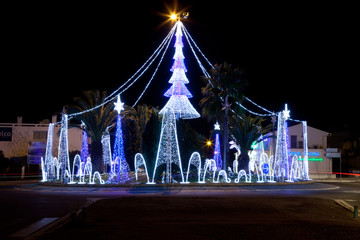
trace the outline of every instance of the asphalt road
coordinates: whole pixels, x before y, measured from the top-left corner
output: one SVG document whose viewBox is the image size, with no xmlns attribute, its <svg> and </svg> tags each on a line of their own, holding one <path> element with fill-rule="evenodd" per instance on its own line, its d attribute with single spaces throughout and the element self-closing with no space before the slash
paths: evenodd
<svg viewBox="0 0 360 240">
<path fill-rule="evenodd" d="M 2 217 L 0 219 L 0 238 L 3 239 L 15 232 L 45 217 L 61 217 L 72 211 L 79 209 L 89 198 L 98 198 L 107 199 L 123 197 L 159 197 L 163 196 L 180 197 L 229 197 L 227 198 L 287 196 L 306 198 L 329 199 L 341 199 L 346 201 L 353 206 L 360 205 L 360 183 L 330 183 L 332 184 L 319 183 L 299 185 L 287 185 L 235 186 L 230 187 L 206 186 L 199 185 L 195 187 L 183 185 L 185 186 L 167 188 L 160 186 L 155 186 L 138 188 L 134 187 L 129 188 L 89 187 L 58 187 L 42 186 L 33 181 L 31 182 L 26 181 L 22 182 L 0 182 L 0 212 Z"/>
</svg>

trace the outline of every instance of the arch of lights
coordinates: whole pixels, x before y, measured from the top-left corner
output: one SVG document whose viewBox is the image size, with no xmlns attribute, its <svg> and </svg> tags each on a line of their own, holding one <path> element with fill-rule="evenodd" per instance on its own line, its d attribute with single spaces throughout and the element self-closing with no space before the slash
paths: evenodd
<svg viewBox="0 0 360 240">
<path fill-rule="evenodd" d="M 63 114 L 61 122 L 60 135 L 57 158 L 53 156 L 53 145 L 54 123 L 49 124 L 45 157 L 41 159 L 42 182 L 58 182 L 70 184 L 80 184 L 135 183 L 157 184 L 159 182 L 189 184 L 189 174 L 195 175 L 194 182 L 199 184 L 208 183 L 238 183 L 245 182 L 270 183 L 279 181 L 292 182 L 300 180 L 309 180 L 307 139 L 307 122 L 291 119 L 290 112 L 285 103 L 285 109 L 277 113 L 267 110 L 244 96 L 244 100 L 249 102 L 267 113 L 262 114 L 250 110 L 240 103 L 238 105 L 250 113 L 259 116 L 277 118 L 277 137 L 275 154 L 270 156 L 264 151 L 263 144 L 259 144 L 249 153 L 250 159 L 247 170 L 238 168 L 238 162 L 235 158 L 232 171 L 230 167 L 228 171 L 218 169 L 219 160 L 209 159 L 202 161 L 199 152 L 194 152 L 188 161 L 187 168 L 183 169 L 179 149 L 176 130 L 176 119 L 181 118 L 187 119 L 201 117 L 188 100 L 192 96 L 185 86 L 189 81 L 186 76 L 187 71 L 184 62 L 182 36 L 184 35 L 198 64 L 205 76 L 210 76 L 201 62 L 195 50 L 202 56 L 211 67 L 212 65 L 201 51 L 180 20 L 178 20 L 169 33 L 150 57 L 139 69 L 139 70 L 115 91 L 107 97 L 103 103 L 85 111 L 71 114 Z M 130 176 L 131 174 L 128 163 L 120 156 L 111 153 L 110 138 L 108 131 L 104 132 L 102 140 L 104 165 L 109 167 L 106 180 L 103 174 L 97 171 L 93 172 L 90 156 L 85 160 L 79 155 L 75 156 L 71 166 L 68 150 L 68 121 L 74 116 L 89 112 L 113 101 L 117 98 L 115 108 L 119 113 L 119 117 L 123 106 L 119 96 L 134 84 L 149 68 L 160 55 L 160 60 L 149 81 L 133 106 L 134 107 L 140 99 L 152 81 L 175 34 L 175 46 L 174 63 L 171 69 L 173 73 L 169 81 L 172 85 L 164 95 L 170 98 L 168 102 L 160 112 L 163 116 L 160 140 L 154 170 L 150 176 L 146 160 L 141 153 L 137 153 L 134 158 L 135 177 Z M 303 157 L 296 155 L 290 156 L 288 152 L 287 121 L 289 120 L 303 123 L 304 149 Z M 160 173 L 156 170 L 161 164 L 166 164 L 166 171 L 163 172 L 162 181 L 158 181 Z M 140 180 L 139 174 L 145 175 L 145 180 Z M 231 142 L 233 148 L 237 143 Z"/>
</svg>

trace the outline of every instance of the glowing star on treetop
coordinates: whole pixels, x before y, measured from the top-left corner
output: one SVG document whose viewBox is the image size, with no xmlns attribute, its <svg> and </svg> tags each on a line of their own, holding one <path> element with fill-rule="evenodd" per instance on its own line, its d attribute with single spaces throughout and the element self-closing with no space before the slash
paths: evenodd
<svg viewBox="0 0 360 240">
<path fill-rule="evenodd" d="M 214 125 L 214 130 L 220 130 L 220 126 L 218 122 L 218 120 Z"/>
<path fill-rule="evenodd" d="M 287 104 L 285 104 L 285 108 L 283 112 L 284 112 L 284 117 L 286 121 L 289 117 L 290 119 L 290 110 L 288 110 Z"/>
<path fill-rule="evenodd" d="M 177 19 L 177 15 L 174 13 L 170 15 L 170 19 L 172 20 L 176 20 Z"/>
<path fill-rule="evenodd" d="M 114 111 L 115 109 L 118 113 L 119 115 L 123 109 L 124 111 L 124 104 L 125 103 L 121 102 L 120 97 L 120 95 L 118 95 L 117 100 L 117 102 L 114 102 L 115 108 L 114 106 Z"/>
</svg>

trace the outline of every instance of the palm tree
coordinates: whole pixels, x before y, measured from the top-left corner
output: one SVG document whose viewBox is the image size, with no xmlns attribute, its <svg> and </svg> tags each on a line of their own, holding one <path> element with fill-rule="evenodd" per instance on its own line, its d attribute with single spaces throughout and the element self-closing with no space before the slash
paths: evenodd
<svg viewBox="0 0 360 240">
<path fill-rule="evenodd" d="M 244 87 L 247 86 L 247 82 L 244 76 L 244 70 L 239 68 L 233 67 L 232 65 L 225 62 L 224 64 L 216 65 L 210 70 L 211 77 L 204 77 L 202 78 L 206 85 L 201 90 L 203 97 L 200 101 L 200 105 L 202 108 L 202 115 L 206 117 L 211 122 L 218 120 L 223 123 L 223 127 L 224 132 L 223 137 L 223 145 L 224 149 L 223 156 L 224 162 L 223 166 L 225 171 L 227 167 L 228 138 L 229 118 L 237 101 L 240 102 L 243 95 Z"/>
<path fill-rule="evenodd" d="M 102 154 L 102 146 L 101 139 L 103 134 L 107 128 L 113 124 L 115 119 L 117 115 L 116 111 L 113 112 L 114 106 L 111 102 L 93 110 L 79 115 L 75 115 L 73 118 L 83 122 L 85 124 L 88 134 L 91 138 L 91 156 L 93 168 L 93 172 L 94 171 L 104 172 L 104 164 Z M 98 90 L 89 90 L 83 92 L 84 97 L 78 97 L 74 98 L 75 104 L 67 107 L 67 112 L 68 114 L 80 112 L 88 110 L 103 103 L 106 96 L 106 91 L 101 92 Z"/>
<path fill-rule="evenodd" d="M 137 145 L 141 147 L 142 139 L 143 135 L 147 124 L 152 116 L 153 114 L 158 115 L 159 110 L 158 107 L 149 106 L 145 104 L 140 104 L 142 105 L 137 105 L 136 109 L 125 105 L 125 109 L 121 113 L 123 119 L 126 119 L 134 122 L 134 124 L 137 128 L 137 132 L 140 144 Z"/>
<path fill-rule="evenodd" d="M 264 136 L 272 130 L 272 124 L 268 124 L 263 127 L 265 119 L 257 116 L 253 118 L 251 115 L 247 115 L 243 113 L 240 118 L 238 115 L 233 115 L 230 121 L 230 133 L 231 137 L 240 147 L 241 152 L 239 160 L 239 164 L 241 169 L 248 169 L 249 158 L 248 151 L 252 150 L 252 144 L 255 142 L 262 142 L 261 136 Z"/>
</svg>

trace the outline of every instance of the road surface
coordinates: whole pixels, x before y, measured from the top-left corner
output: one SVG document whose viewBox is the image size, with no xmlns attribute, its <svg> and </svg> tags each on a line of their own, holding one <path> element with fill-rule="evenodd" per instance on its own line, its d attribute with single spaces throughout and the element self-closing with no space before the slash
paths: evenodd
<svg viewBox="0 0 360 240">
<path fill-rule="evenodd" d="M 230 198 L 229 199 L 249 197 L 291 197 L 325 199 L 329 200 L 340 199 L 344 200 L 352 205 L 360 205 L 360 183 L 330 183 L 332 184 L 319 183 L 299 185 L 284 185 L 236 186 L 228 187 L 206 186 L 200 185 L 195 187 L 183 185 L 178 187 L 167 188 L 162 186 L 119 188 L 115 187 L 59 187 L 43 186 L 34 181 L 30 182 L 25 181 L 23 182 L 0 182 L 0 210 L 2 217 L 0 221 L 1 230 L 0 237 L 2 239 L 19 230 L 43 218 L 61 217 L 72 211 L 79 209 L 88 199 L 108 199 L 124 197 L 202 197 Z"/>
</svg>

